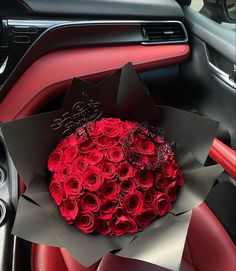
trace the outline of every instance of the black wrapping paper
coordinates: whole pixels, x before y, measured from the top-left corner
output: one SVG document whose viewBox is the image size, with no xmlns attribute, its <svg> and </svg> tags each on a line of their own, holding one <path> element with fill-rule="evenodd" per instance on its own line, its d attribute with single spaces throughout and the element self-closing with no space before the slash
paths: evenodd
<svg viewBox="0 0 236 271">
<path fill-rule="evenodd" d="M 150 96 L 148 91 L 139 79 L 131 63 L 129 63 L 96 86 L 82 80 L 75 78 L 66 96 L 61 110 L 42 114 L 0 125 L 8 149 L 19 174 L 26 184 L 26 192 L 20 198 L 12 233 L 22 238 L 33 242 L 66 248 L 82 265 L 89 266 L 111 251 L 119 250 L 118 255 L 155 264 L 171 270 L 178 270 L 180 263 L 188 227 L 191 216 L 191 209 L 201 203 L 205 198 L 216 178 L 223 171 L 219 165 L 204 167 L 205 161 L 216 133 L 219 123 L 206 118 L 173 108 L 156 105 Z M 166 139 L 171 142 L 176 141 L 176 155 L 184 177 L 185 183 L 180 191 L 171 213 L 162 218 L 155 221 L 145 229 L 135 234 L 124 235 L 119 237 L 90 234 L 85 234 L 67 223 L 61 216 L 56 205 L 53 200 L 48 189 L 50 176 L 47 170 L 47 160 L 49 155 L 61 138 L 73 132 L 93 115 L 97 117 L 114 117 L 141 122 L 146 121 L 151 124 L 164 129 Z M 177 244 L 173 251 L 173 242 Z"/>
</svg>

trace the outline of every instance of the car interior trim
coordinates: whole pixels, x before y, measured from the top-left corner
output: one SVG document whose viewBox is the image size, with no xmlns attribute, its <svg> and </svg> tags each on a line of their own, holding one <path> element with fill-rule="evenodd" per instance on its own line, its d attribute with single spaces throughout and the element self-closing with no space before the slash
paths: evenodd
<svg viewBox="0 0 236 271">
<path fill-rule="evenodd" d="M 26 26 L 35 27 L 40 29 L 37 34 L 38 38 L 33 43 L 28 45 L 28 48 L 16 64 L 12 62 L 16 61 L 14 57 L 9 56 L 8 66 L 13 66 L 13 70 L 6 69 L 5 75 L 6 79 L 0 91 L 0 100 L 3 98 L 25 70 L 37 59 L 48 52 L 68 47 L 103 45 L 122 44 L 142 44 L 144 41 L 146 46 L 142 32 L 142 24 L 168 23 L 172 23 L 172 22 L 180 24 L 186 37 L 185 39 L 179 42 L 175 41 L 165 42 L 165 44 L 186 44 L 188 41 L 188 36 L 185 28 L 182 22 L 177 20 L 168 20 L 164 21 L 158 20 L 109 20 L 105 21 L 99 20 L 69 21 L 71 22 L 54 20 L 24 20 L 14 20 L 8 19 L 3 22 L 5 31 L 9 31 L 14 26 Z M 16 44 L 12 43 L 12 33 L 8 38 L 13 47 L 12 52 L 14 55 L 20 46 Z M 160 42 L 147 43 L 151 46 L 160 44 Z M 36 34 L 28 33 L 31 37 Z M 102 33 L 99 37 L 98 33 Z M 9 75 L 6 74 L 8 71 Z"/>
<path fill-rule="evenodd" d="M 177 45 L 159 45 L 148 47 L 141 45 L 114 46 L 79 48 L 59 50 L 45 55 L 34 62 L 25 72 L 14 85 L 7 95 L 0 104 L 1 117 L 0 121 L 4 122 L 14 118 L 13 116 L 17 116 L 22 109 L 26 106 L 29 100 L 37 98 L 46 88 L 57 83 L 72 79 L 74 77 L 100 77 L 100 79 L 119 68 L 128 62 L 132 62 L 138 71 L 151 70 L 156 68 L 178 64 L 184 62 L 190 54 L 190 50 L 187 44 Z M 103 55 L 111 56 L 105 60 Z M 6 106 L 7 104 L 11 104 L 11 106 Z"/>
</svg>

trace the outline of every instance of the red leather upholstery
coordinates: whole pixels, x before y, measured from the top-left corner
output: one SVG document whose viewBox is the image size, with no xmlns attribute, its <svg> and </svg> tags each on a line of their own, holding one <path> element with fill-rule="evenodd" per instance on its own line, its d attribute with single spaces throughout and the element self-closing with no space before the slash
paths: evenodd
<svg viewBox="0 0 236 271">
<path fill-rule="evenodd" d="M 26 113 L 31 113 L 30 108 L 34 110 L 48 100 L 66 90 L 70 82 L 73 77 L 88 77 L 99 78 L 103 77 L 112 71 L 119 68 L 128 62 L 131 61 L 139 71 L 151 69 L 183 62 L 189 56 L 189 45 L 170 45 L 148 46 L 137 45 L 123 46 L 117 46 L 90 48 L 69 49 L 52 52 L 40 58 L 29 67 L 15 84 L 8 94 L 0 104 L 0 122 L 4 122 L 13 119 L 19 118 Z"/>
<path fill-rule="evenodd" d="M 235 247 L 222 226 L 214 215 L 204 203 L 197 207 L 194 208 L 184 251 L 183 258 L 181 265 L 181 271 L 236 271 L 236 258 Z M 47 246 L 35 244 L 32 251 L 32 271 L 82 271 L 86 270 L 68 253 L 63 249 L 47 247 Z M 138 261 L 122 258 L 108 253 L 102 261 L 97 270 L 102 271 L 129 271 L 133 270 L 138 271 L 157 271 L 154 265 Z M 88 271 L 96 270 L 96 266 L 94 266 Z M 58 269 L 59 265 L 64 268 L 68 269 Z M 50 268 L 46 265 L 51 261 Z M 61 264 L 62 260 L 64 261 L 64 265 Z"/>
<path fill-rule="evenodd" d="M 210 157 L 224 168 L 227 173 L 236 180 L 236 151 L 234 150 L 233 150 L 217 139 L 215 139 L 212 147 L 209 154 Z"/>
</svg>

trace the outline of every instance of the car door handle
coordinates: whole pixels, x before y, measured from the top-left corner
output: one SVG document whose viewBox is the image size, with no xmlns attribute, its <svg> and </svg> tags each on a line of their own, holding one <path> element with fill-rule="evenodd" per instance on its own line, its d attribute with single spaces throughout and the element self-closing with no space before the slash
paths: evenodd
<svg viewBox="0 0 236 271">
<path fill-rule="evenodd" d="M 223 81 L 229 85 L 234 88 L 236 88 L 236 82 L 232 80 L 230 75 L 226 73 L 217 67 L 209 61 L 208 62 L 209 66 L 211 71 L 218 77 L 223 80 Z"/>
<path fill-rule="evenodd" d="M 211 71 L 214 74 L 223 81 L 227 84 L 236 89 L 236 84 L 235 80 L 236 74 L 236 65 L 234 64 L 233 63 L 232 71 L 232 75 L 230 75 L 222 70 L 212 63 L 211 58 L 209 56 L 209 52 L 207 47 L 205 44 L 205 52 L 208 64 Z"/>
</svg>

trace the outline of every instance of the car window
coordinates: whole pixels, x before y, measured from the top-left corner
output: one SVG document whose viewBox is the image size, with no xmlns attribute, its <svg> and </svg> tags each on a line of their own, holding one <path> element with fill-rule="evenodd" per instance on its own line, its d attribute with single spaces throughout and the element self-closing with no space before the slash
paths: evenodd
<svg viewBox="0 0 236 271">
<path fill-rule="evenodd" d="M 219 6 L 222 4 L 216 4 L 220 2 L 216 0 L 209 1 L 211 0 L 192 0 L 191 3 L 191 8 L 192 8 L 198 12 L 220 24 L 225 27 L 230 29 L 234 31 L 236 31 L 236 25 L 235 21 L 236 19 L 236 1 L 234 0 L 224 0 L 221 2 L 225 4 L 225 10 Z M 226 13 L 225 11 L 226 9 L 227 11 Z"/>
</svg>

